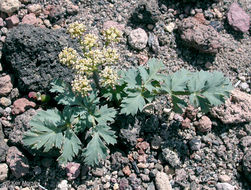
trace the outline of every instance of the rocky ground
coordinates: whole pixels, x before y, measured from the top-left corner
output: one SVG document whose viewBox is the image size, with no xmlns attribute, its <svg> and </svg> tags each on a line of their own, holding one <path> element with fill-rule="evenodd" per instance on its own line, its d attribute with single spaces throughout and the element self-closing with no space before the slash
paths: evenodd
<svg viewBox="0 0 251 190">
<path fill-rule="evenodd" d="M 251 78 L 251 50 L 250 27 L 251 4 L 249 0 L 221 0 L 215 1 L 191 0 L 151 0 L 145 1 L 123 0 L 0 0 L 0 45 L 1 49 L 0 80 L 0 190 L 58 189 L 99 190 L 105 189 L 122 190 L 168 190 L 172 189 L 211 190 L 246 190 L 251 189 L 251 98 L 250 92 Z M 58 54 L 66 46 L 77 47 L 76 42 L 70 39 L 65 32 L 66 26 L 74 21 L 82 22 L 87 26 L 88 30 L 99 35 L 102 29 L 114 26 L 123 32 L 122 40 L 117 46 L 121 56 L 116 68 L 125 68 L 145 64 L 149 58 L 154 57 L 161 59 L 166 66 L 166 71 L 171 73 L 185 67 L 191 71 L 198 70 L 216 70 L 221 71 L 228 76 L 235 87 L 231 97 L 223 106 L 215 108 L 206 115 L 191 107 L 187 108 L 184 114 L 180 115 L 172 112 L 164 96 L 154 103 L 154 108 L 143 113 L 134 118 L 129 118 L 116 125 L 121 127 L 119 135 L 119 144 L 111 148 L 110 156 L 97 167 L 93 168 L 84 165 L 77 160 L 66 165 L 58 165 L 55 160 L 48 155 L 38 156 L 32 155 L 22 143 L 22 134 L 30 128 L 29 121 L 39 108 L 53 105 L 45 105 L 28 98 L 29 91 L 48 93 L 50 80 L 54 78 L 62 78 L 70 82 L 73 75 L 72 71 L 60 64 L 58 60 Z"/>
</svg>

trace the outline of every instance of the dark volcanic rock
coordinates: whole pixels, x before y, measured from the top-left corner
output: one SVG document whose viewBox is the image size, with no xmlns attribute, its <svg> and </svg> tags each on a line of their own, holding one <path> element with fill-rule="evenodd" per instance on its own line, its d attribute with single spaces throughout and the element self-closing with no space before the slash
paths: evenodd
<svg viewBox="0 0 251 190">
<path fill-rule="evenodd" d="M 12 69 L 15 75 L 18 79 L 18 83 L 19 89 L 25 92 L 26 90 L 45 92 L 43 91 L 48 91 L 50 81 L 55 78 L 61 78 L 67 81 L 72 81 L 72 71 L 66 67 L 60 64 L 58 60 L 58 55 L 64 47 L 68 46 L 73 47 L 72 41 L 70 41 L 70 37 L 61 30 L 53 30 L 36 27 L 29 25 L 20 25 L 10 31 L 7 36 L 5 44 L 3 48 L 3 66 L 7 67 Z"/>
<path fill-rule="evenodd" d="M 141 0 L 138 5 L 138 6 L 134 11 L 131 18 L 134 23 L 141 23 L 150 24 L 154 24 L 159 20 L 160 14 L 159 8 L 158 6 L 158 2 L 155 0 Z"/>
<path fill-rule="evenodd" d="M 243 158 L 243 170 L 246 177 L 251 184 L 251 150 L 250 148 L 247 152 L 246 150 L 246 153 Z"/>
<path fill-rule="evenodd" d="M 222 46 L 221 41 L 222 41 L 220 36 L 218 32 L 211 26 L 204 25 L 195 18 L 191 17 L 188 18 L 185 19 L 184 18 L 178 28 L 182 39 L 186 45 L 194 48 L 201 52 L 206 53 L 217 53 Z"/>
<path fill-rule="evenodd" d="M 29 109 L 29 110 L 18 116 L 15 119 L 13 131 L 10 133 L 9 138 L 12 143 L 16 144 L 23 145 L 23 141 L 22 140 L 24 132 L 25 132 L 31 128 L 30 124 L 29 126 L 29 121 L 31 120 L 32 116 L 34 116 L 36 113 L 37 112 L 33 109 Z"/>
</svg>

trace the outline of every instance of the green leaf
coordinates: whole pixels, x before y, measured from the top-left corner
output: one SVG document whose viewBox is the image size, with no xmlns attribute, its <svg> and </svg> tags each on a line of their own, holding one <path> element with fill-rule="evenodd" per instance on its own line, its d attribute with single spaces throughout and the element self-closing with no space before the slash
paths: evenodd
<svg viewBox="0 0 251 190">
<path fill-rule="evenodd" d="M 181 99 L 174 95 L 171 96 L 173 105 L 173 111 L 177 113 L 182 113 L 182 108 L 186 107 L 187 105 L 185 101 Z"/>
<path fill-rule="evenodd" d="M 58 94 L 55 98 L 56 102 L 57 100 L 59 104 L 72 106 L 77 105 L 81 105 L 82 103 L 82 98 L 78 95 L 73 92 L 71 86 L 67 83 L 66 83 L 61 80 L 57 79 L 51 83 L 52 87 L 50 91 L 54 93 L 58 93 Z"/>
<path fill-rule="evenodd" d="M 142 111 L 146 103 L 144 98 L 140 92 L 136 91 L 137 92 L 129 92 L 128 97 L 127 97 L 122 100 L 122 104 L 121 106 L 122 108 L 120 113 L 123 114 L 130 115 L 128 114 L 135 115 L 138 111 Z"/>
<path fill-rule="evenodd" d="M 133 88 L 131 89 L 139 87 L 141 85 L 141 81 L 139 73 L 137 69 L 136 68 L 132 68 L 126 71 L 124 71 L 123 78 L 124 82 L 127 84 L 127 88 Z"/>
<path fill-rule="evenodd" d="M 60 163 L 66 163 L 73 160 L 73 159 L 75 155 L 76 157 L 81 149 L 81 141 L 79 139 L 71 129 L 67 129 L 65 132 L 64 136 L 63 145 L 61 150 L 61 154 L 59 158 L 57 159 L 59 162 Z"/>
<path fill-rule="evenodd" d="M 91 140 L 88 144 L 83 153 L 84 158 L 85 156 L 84 162 L 88 165 L 95 166 L 93 165 L 98 165 L 99 161 L 99 159 L 105 158 L 107 155 L 107 148 L 102 141 L 98 133 L 94 133 Z"/>
<path fill-rule="evenodd" d="M 107 145 L 112 144 L 110 145 L 114 145 L 116 143 L 116 139 L 115 132 L 110 129 L 111 128 L 105 125 L 98 125 L 93 129 L 93 133 L 91 141 L 88 144 L 86 148 L 83 153 L 83 155 L 85 158 L 84 160 L 86 164 L 93 166 L 98 164 L 100 159 L 105 159 L 108 154 L 107 152 L 108 150 Z"/>
<path fill-rule="evenodd" d="M 95 128 L 96 131 L 99 135 L 106 143 L 107 145 L 111 144 L 113 145 L 117 142 L 116 139 L 115 132 L 110 129 L 111 128 L 106 125 L 97 125 Z"/>
<path fill-rule="evenodd" d="M 61 115 L 59 111 L 55 109 L 51 110 L 43 111 L 40 111 L 34 116 L 30 122 L 30 124 L 32 128 L 24 134 L 23 141 L 24 145 L 29 146 L 34 149 L 38 149 L 42 148 L 46 153 L 54 147 L 59 149 L 62 143 L 62 129 L 61 125 L 63 124 Z"/>
<path fill-rule="evenodd" d="M 95 119 L 99 124 L 103 124 L 106 125 L 108 121 L 110 122 L 114 122 L 114 118 L 115 118 L 117 112 L 116 111 L 114 108 L 108 108 L 108 107 L 106 104 L 105 106 L 101 106 L 97 111 L 96 109 L 95 115 Z"/>
</svg>

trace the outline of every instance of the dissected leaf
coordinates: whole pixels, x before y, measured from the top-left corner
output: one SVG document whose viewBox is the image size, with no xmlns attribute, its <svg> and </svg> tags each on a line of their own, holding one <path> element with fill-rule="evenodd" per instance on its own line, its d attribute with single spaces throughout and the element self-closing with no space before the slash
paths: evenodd
<svg viewBox="0 0 251 190">
<path fill-rule="evenodd" d="M 127 97 L 122 100 L 122 104 L 121 106 L 122 108 L 120 113 L 123 114 L 130 115 L 128 114 L 135 115 L 138 111 L 142 111 L 142 110 L 146 103 L 144 98 L 141 93 L 141 92 L 136 91 L 138 92 L 130 92 Z"/>
<path fill-rule="evenodd" d="M 97 111 L 96 109 L 95 116 L 95 120 L 100 124 L 104 124 L 105 126 L 108 121 L 110 122 L 113 122 L 117 112 L 116 111 L 114 108 L 108 108 L 108 107 L 106 104 L 105 106 L 101 106 Z"/>
<path fill-rule="evenodd" d="M 174 95 L 171 96 L 173 105 L 173 111 L 177 113 L 182 113 L 182 108 L 186 107 L 187 105 L 185 101 L 181 99 Z"/>
<path fill-rule="evenodd" d="M 61 151 L 61 154 L 59 158 L 58 159 L 59 163 L 65 163 L 73 160 L 74 156 L 77 156 L 79 152 L 81 149 L 81 144 L 82 144 L 78 137 L 76 135 L 71 129 L 67 129 L 64 133 L 64 137 L 63 144 Z"/>
<path fill-rule="evenodd" d="M 85 156 L 84 162 L 88 165 L 95 166 L 93 165 L 98 165 L 99 161 L 99 159 L 104 158 L 106 157 L 107 153 L 107 148 L 102 141 L 98 133 L 94 133 L 91 140 L 87 145 L 83 153 L 84 158 Z"/>
</svg>

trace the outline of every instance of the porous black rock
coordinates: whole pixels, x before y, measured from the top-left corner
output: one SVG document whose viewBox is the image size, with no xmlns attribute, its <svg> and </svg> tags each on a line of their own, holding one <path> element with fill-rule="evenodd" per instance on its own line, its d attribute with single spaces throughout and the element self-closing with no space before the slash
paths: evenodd
<svg viewBox="0 0 251 190">
<path fill-rule="evenodd" d="M 51 80 L 61 78 L 68 82 L 72 81 L 73 75 L 72 70 L 60 64 L 58 59 L 58 55 L 64 47 L 76 47 L 75 43 L 70 38 L 68 34 L 66 34 L 64 30 L 54 30 L 43 28 L 35 27 L 31 25 L 20 25 L 9 31 L 7 35 L 5 43 L 3 49 L 3 53 L 2 62 L 4 67 L 11 70 L 14 74 L 18 81 L 18 86 L 21 91 L 25 92 L 30 91 L 34 91 L 47 92 L 49 89 Z"/>
</svg>

